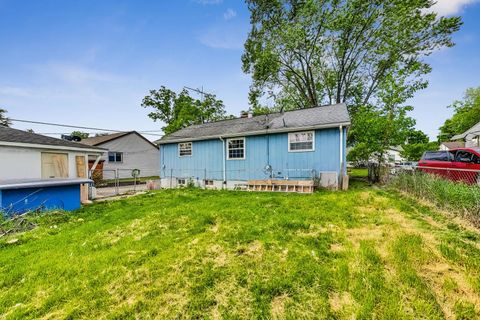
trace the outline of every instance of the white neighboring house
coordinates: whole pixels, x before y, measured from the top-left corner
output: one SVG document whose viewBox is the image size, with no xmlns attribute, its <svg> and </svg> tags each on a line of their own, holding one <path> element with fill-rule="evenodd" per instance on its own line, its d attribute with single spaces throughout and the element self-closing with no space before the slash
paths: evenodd
<svg viewBox="0 0 480 320">
<path fill-rule="evenodd" d="M 391 147 L 387 150 L 386 159 L 388 163 L 393 164 L 397 164 L 403 162 L 405 162 L 405 157 L 404 159 L 401 155 L 401 153 L 403 150 L 401 146 L 396 146 L 398 147 Z"/>
<path fill-rule="evenodd" d="M 480 147 L 480 122 L 475 125 L 463 133 L 455 136 L 450 139 L 453 140 L 460 140 L 465 141 L 465 147 L 469 148 L 470 147 Z"/>
<path fill-rule="evenodd" d="M 81 143 L 91 146 L 99 147 L 109 150 L 102 158 L 103 164 L 103 175 L 106 179 L 114 177 L 114 171 L 118 169 L 118 174 L 120 178 L 132 178 L 132 169 L 140 169 L 140 177 L 158 176 L 160 163 L 158 146 L 157 146 L 135 131 L 130 131 L 83 139 Z"/>
<path fill-rule="evenodd" d="M 460 141 L 451 141 L 449 142 L 442 142 L 439 147 L 439 150 L 442 151 L 448 151 L 452 149 L 456 149 L 465 147 L 465 143 Z"/>
<path fill-rule="evenodd" d="M 99 159 L 102 154 L 107 150 L 97 147 L 87 146 L 79 143 L 67 141 L 24 131 L 7 127 L 0 126 L 0 181 L 23 179 L 49 179 L 53 178 L 74 179 L 87 177 L 88 164 L 87 159 L 89 158 Z"/>
</svg>

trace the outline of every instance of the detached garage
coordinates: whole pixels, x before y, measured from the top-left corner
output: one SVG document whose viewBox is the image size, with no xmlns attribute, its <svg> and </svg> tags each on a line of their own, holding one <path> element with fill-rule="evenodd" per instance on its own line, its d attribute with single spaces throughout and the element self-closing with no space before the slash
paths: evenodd
<svg viewBox="0 0 480 320">
<path fill-rule="evenodd" d="M 71 210 L 78 208 L 82 202 L 88 201 L 88 184 L 92 181 L 88 179 L 88 158 L 92 157 L 99 160 L 105 150 L 101 148 L 86 146 L 82 144 L 44 136 L 11 128 L 0 126 L 0 212 L 10 215 L 31 210 L 40 210 L 56 208 L 60 209 Z"/>
</svg>

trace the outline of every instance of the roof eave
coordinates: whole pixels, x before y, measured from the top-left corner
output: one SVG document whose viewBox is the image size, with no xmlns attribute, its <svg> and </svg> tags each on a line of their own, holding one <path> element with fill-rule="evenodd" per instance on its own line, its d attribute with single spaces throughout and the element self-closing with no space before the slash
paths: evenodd
<svg viewBox="0 0 480 320">
<path fill-rule="evenodd" d="M 248 136 L 261 135 L 276 133 L 282 133 L 309 130 L 323 129 L 334 128 L 341 126 L 347 127 L 351 125 L 350 120 L 345 122 L 333 123 L 321 125 L 309 126 L 289 128 L 273 129 L 273 130 L 268 129 L 246 132 L 221 135 L 204 136 L 200 137 L 192 138 L 184 138 L 174 139 L 162 141 L 158 141 L 158 144 L 161 145 L 174 143 L 194 141 L 208 140 L 222 138 L 228 138 Z"/>
<path fill-rule="evenodd" d="M 63 146 L 50 145 L 44 144 L 24 143 L 14 142 L 0 141 L 0 145 L 4 146 L 19 147 L 28 148 L 58 150 L 72 151 L 76 151 L 96 153 L 102 154 L 108 151 L 109 150 L 101 148 L 95 147 L 90 148 Z"/>
</svg>

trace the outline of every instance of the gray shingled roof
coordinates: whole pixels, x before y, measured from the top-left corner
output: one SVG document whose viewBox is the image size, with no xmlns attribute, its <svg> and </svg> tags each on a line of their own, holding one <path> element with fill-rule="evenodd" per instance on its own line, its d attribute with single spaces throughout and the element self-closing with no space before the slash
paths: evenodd
<svg viewBox="0 0 480 320">
<path fill-rule="evenodd" d="M 451 140 L 457 140 L 464 139 L 469 135 L 471 134 L 480 135 L 480 122 L 478 123 L 463 133 L 452 137 Z"/>
<path fill-rule="evenodd" d="M 155 142 L 161 144 L 172 143 L 181 141 L 211 139 L 221 137 L 230 137 L 278 132 L 286 132 L 307 129 L 326 127 L 333 127 L 339 125 L 350 125 L 350 119 L 346 104 L 337 104 L 333 105 L 317 107 L 258 116 L 250 118 L 240 118 L 190 126 L 163 137 Z"/>
<path fill-rule="evenodd" d="M 96 147 L 84 145 L 80 143 L 68 141 L 60 139 L 45 136 L 16 129 L 11 128 L 3 126 L 0 126 L 0 142 L 20 143 L 44 145 L 61 147 L 65 147 L 87 149 L 96 149 L 102 152 L 104 149 Z"/>
<path fill-rule="evenodd" d="M 86 145 L 95 146 L 115 139 L 124 136 L 128 134 L 133 133 L 133 131 L 129 132 L 122 132 L 111 134 L 98 136 L 86 138 L 81 140 L 81 143 Z"/>
</svg>

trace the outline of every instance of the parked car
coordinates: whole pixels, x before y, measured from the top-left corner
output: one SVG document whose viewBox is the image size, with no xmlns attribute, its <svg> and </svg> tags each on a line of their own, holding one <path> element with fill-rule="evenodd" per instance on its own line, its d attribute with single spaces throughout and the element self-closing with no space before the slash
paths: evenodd
<svg viewBox="0 0 480 320">
<path fill-rule="evenodd" d="M 392 175 L 395 175 L 404 172 L 411 172 L 415 170 L 418 165 L 418 163 L 416 162 L 409 161 L 405 162 L 400 162 L 397 164 L 395 164 L 395 167 L 389 170 Z"/>
<path fill-rule="evenodd" d="M 450 180 L 464 182 L 470 184 L 476 184 L 480 185 L 480 148 L 461 148 L 445 151 L 428 151 L 423 154 L 422 159 L 418 162 L 418 167 L 421 171 L 437 175 Z"/>
</svg>

